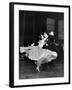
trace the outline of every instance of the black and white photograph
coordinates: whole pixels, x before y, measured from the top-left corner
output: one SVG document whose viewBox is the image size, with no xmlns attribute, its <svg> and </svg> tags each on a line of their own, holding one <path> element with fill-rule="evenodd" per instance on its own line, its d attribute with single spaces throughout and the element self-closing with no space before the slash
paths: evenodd
<svg viewBox="0 0 72 90">
<path fill-rule="evenodd" d="M 11 55 L 10 59 L 10 87 L 17 86 L 24 86 L 43 85 L 60 84 L 64 84 L 64 83 L 68 84 L 70 81 L 70 70 L 69 47 L 69 34 L 70 29 L 69 25 L 70 23 L 69 19 L 70 7 L 68 6 L 48 5 L 36 4 L 32 4 L 14 3 L 10 3 L 10 37 L 12 41 L 10 41 Z"/>
<path fill-rule="evenodd" d="M 42 78 L 60 77 L 64 77 L 64 13 L 48 12 L 39 12 L 23 11 L 19 11 L 19 21 L 20 19 L 19 24 L 20 22 L 19 31 L 19 46 L 20 50 L 19 57 L 19 79 Z"/>
</svg>

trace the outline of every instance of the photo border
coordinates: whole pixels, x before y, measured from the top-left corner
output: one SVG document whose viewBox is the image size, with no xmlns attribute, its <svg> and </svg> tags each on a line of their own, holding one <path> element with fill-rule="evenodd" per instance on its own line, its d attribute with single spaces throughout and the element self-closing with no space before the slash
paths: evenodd
<svg viewBox="0 0 72 90">
<path fill-rule="evenodd" d="M 14 2 L 10 2 L 9 5 L 9 86 L 12 87 L 23 87 L 36 86 L 40 86 L 53 85 L 57 85 L 66 84 L 70 84 L 70 6 L 64 5 L 58 5 L 44 4 L 40 4 L 28 3 L 24 3 Z M 58 83 L 54 83 L 48 84 L 50 83 L 46 84 L 41 84 L 27 85 L 22 85 L 14 86 L 14 5 L 27 5 L 40 6 L 45 6 L 49 7 L 47 6 L 52 7 L 59 7 L 68 8 L 69 10 L 69 81 L 68 82 Z"/>
</svg>

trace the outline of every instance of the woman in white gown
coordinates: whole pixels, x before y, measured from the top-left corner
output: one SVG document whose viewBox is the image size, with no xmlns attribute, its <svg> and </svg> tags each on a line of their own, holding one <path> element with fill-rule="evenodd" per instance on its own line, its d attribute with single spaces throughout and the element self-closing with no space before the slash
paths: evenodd
<svg viewBox="0 0 72 90">
<path fill-rule="evenodd" d="M 35 61 L 35 63 L 37 66 L 37 70 L 40 72 L 39 66 L 40 68 L 41 64 L 50 62 L 51 60 L 56 59 L 57 55 L 57 53 L 49 50 L 47 49 L 43 49 L 43 47 L 46 43 L 47 38 L 48 40 L 48 36 L 45 32 L 44 35 L 41 35 L 41 41 L 40 39 L 37 46 L 34 46 L 34 42 L 31 46 L 27 47 L 21 47 L 20 50 L 22 52 L 26 52 L 26 56 L 31 60 Z"/>
</svg>

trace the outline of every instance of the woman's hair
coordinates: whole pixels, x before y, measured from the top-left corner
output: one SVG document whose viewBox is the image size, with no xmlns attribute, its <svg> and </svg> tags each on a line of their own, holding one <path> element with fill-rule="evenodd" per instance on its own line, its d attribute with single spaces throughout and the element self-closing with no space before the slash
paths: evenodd
<svg viewBox="0 0 72 90">
<path fill-rule="evenodd" d="M 41 35 L 44 36 L 44 33 L 46 33 L 48 36 L 47 32 L 41 32 L 39 35 L 39 39 L 41 40 Z"/>
</svg>

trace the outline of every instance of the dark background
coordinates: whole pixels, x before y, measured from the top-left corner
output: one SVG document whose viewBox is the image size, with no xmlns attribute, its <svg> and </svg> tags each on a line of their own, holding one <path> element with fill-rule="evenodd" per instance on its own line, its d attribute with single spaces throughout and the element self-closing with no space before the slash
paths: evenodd
<svg viewBox="0 0 72 90">
<path fill-rule="evenodd" d="M 63 24 L 64 20 L 64 13 L 49 12 L 44 12 L 30 11 L 19 11 L 19 31 L 20 29 L 19 34 L 20 46 L 24 46 L 25 45 L 30 44 L 39 40 L 39 37 L 40 33 L 46 32 L 49 33 L 51 31 L 53 31 L 55 35 L 55 37 L 61 40 L 63 40 L 64 34 L 63 35 L 64 29 L 64 22 Z"/>
</svg>

